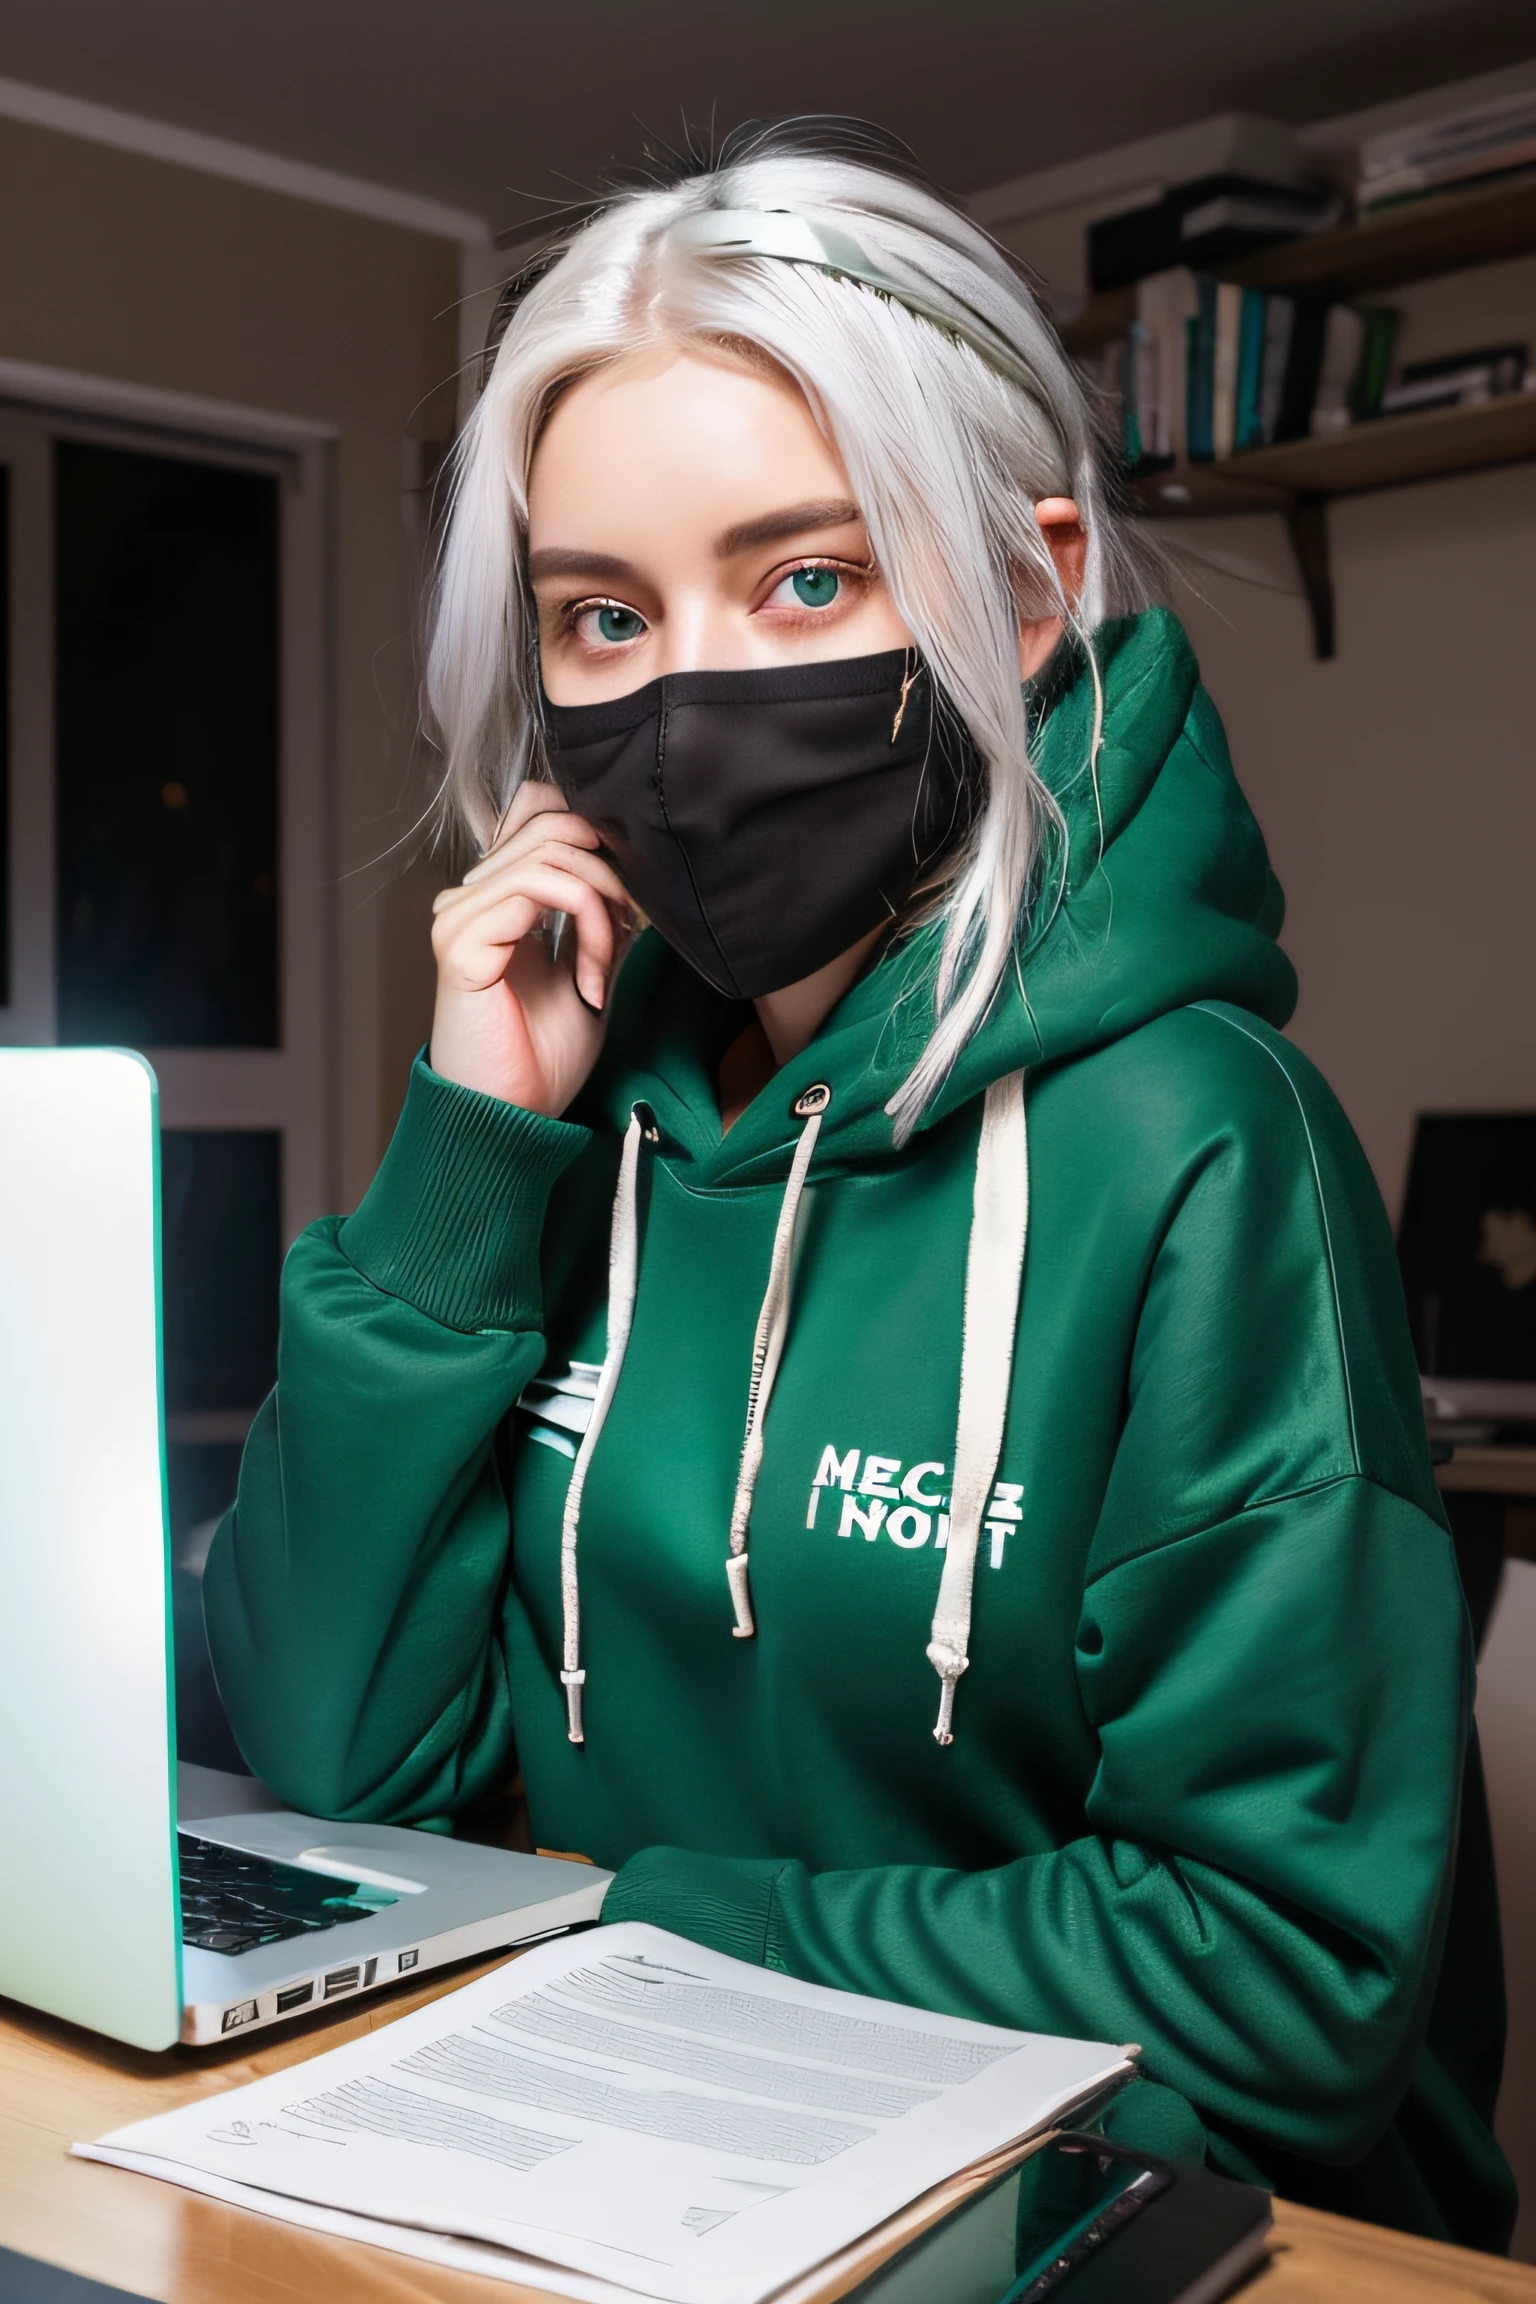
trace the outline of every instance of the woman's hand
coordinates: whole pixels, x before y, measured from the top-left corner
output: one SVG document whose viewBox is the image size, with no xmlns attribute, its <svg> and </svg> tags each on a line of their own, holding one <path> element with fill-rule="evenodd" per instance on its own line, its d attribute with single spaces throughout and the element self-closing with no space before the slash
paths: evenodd
<svg viewBox="0 0 1536 2304">
<path fill-rule="evenodd" d="M 551 1117 L 560 1116 L 589 1077 L 604 1040 L 608 994 L 633 930 L 631 905 L 612 867 L 598 853 L 599 835 L 547 784 L 527 783 L 517 792 L 495 847 L 468 872 L 462 885 L 440 892 L 434 904 L 433 946 L 438 975 L 430 1054 L 432 1068 L 449 1080 Z M 550 911 L 571 916 L 558 956 L 533 931 Z"/>
</svg>

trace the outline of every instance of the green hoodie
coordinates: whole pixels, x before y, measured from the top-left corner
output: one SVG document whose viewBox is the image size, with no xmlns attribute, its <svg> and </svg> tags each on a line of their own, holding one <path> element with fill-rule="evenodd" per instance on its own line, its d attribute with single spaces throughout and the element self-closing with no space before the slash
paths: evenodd
<svg viewBox="0 0 1536 2304">
<path fill-rule="evenodd" d="M 923 1043 L 932 934 L 895 946 L 721 1139 L 715 1065 L 745 1019 L 649 937 L 625 966 L 604 1059 L 570 1121 L 533 1116 L 416 1069 L 396 1136 L 357 1214 L 312 1226 L 287 1259 L 278 1388 L 259 1416 L 206 1576 L 206 1615 L 219 1684 L 249 1763 L 294 1806 L 335 1818 L 441 1819 L 523 1773 L 536 1838 L 617 1869 L 604 1916 L 647 1919 L 785 1973 L 1007 2025 L 1142 2043 L 1144 2073 L 1114 2108 L 1114 2132 L 1268 2181 L 1296 2198 L 1488 2248 L 1507 2243 L 1512 2187 L 1489 2130 L 1502 2046 L 1500 1959 L 1481 1782 L 1467 1741 L 1473 1666 L 1454 1559 L 1432 1477 L 1391 1238 L 1362 1154 L 1324 1084 L 1278 1032 L 1294 1001 L 1277 887 L 1182 631 L 1157 611 L 1099 635 L 1107 707 L 1097 806 L 1086 772 L 1092 687 L 1068 664 L 1043 702 L 1038 755 L 1069 822 L 1067 889 L 909 1145 L 897 1152 L 885 1106 Z M 939 1685 L 927 1656 L 955 1447 L 964 1290 L 984 1089 L 1027 1072 L 1029 1233 L 1004 1430 L 949 1747 L 933 1736 Z M 638 1287 L 622 1373 L 584 1484 L 578 1548 L 586 1742 L 569 1742 L 562 1664 L 561 1520 L 573 1456 L 606 1340 L 610 1209 L 624 1130 L 639 1104 Z M 725 1563 L 760 1309 L 807 1087 L 831 1089 L 800 1211 L 790 1320 L 750 1519 L 755 1638 L 735 1638 Z"/>
</svg>

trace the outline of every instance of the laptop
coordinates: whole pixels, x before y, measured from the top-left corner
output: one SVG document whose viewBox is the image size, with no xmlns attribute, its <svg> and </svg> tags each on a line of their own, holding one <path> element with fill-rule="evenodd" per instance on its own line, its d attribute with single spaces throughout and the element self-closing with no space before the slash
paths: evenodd
<svg viewBox="0 0 1536 2304">
<path fill-rule="evenodd" d="M 220 2040 L 371 1992 L 434 1967 L 596 1921 L 611 1874 L 578 1862 L 525 1855 L 392 1826 L 326 1821 L 288 1811 L 254 1779 L 193 1768 L 176 1771 L 159 1266 L 158 1126 L 154 1074 L 139 1056 L 117 1050 L 0 1049 L 0 1943 L 0 1994 L 147 2050 Z"/>
</svg>

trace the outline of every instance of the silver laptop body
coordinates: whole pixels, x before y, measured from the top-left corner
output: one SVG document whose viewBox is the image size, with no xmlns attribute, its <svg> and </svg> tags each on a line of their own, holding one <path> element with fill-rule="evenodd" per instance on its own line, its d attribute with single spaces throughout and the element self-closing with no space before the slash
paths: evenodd
<svg viewBox="0 0 1536 2304">
<path fill-rule="evenodd" d="M 184 1768 L 178 1820 L 159 1286 L 158 1130 L 154 1076 L 140 1057 L 116 1050 L 0 1049 L 0 1994 L 147 2049 L 216 2040 L 382 1987 L 410 1974 L 597 1919 L 610 1875 L 589 1866 L 523 1855 L 388 1826 L 332 1823 L 282 1810 L 255 1780 Z"/>
</svg>

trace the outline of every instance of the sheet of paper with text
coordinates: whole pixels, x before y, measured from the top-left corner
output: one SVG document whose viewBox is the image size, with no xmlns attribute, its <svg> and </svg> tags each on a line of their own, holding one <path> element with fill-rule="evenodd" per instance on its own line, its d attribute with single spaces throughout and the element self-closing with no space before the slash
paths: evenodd
<svg viewBox="0 0 1536 2304">
<path fill-rule="evenodd" d="M 1127 2052 L 1115 2046 L 1009 2031 L 817 1987 L 735 1961 L 650 1926 L 624 1924 L 549 1943 L 375 2033 L 249 2085 L 128 2127 L 77 2151 L 288 2219 L 600 2304 L 638 2295 L 672 2304 L 761 2304 L 944 2180 L 1066 2116 L 1131 2070 Z"/>
</svg>

